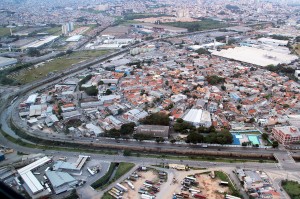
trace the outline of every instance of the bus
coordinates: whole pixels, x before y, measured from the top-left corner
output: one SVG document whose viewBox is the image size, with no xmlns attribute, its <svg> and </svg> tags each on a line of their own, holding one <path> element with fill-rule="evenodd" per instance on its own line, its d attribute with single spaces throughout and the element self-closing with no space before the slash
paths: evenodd
<svg viewBox="0 0 300 199">
<path fill-rule="evenodd" d="M 229 186 L 229 183 L 225 181 L 221 181 L 220 180 L 219 185 L 224 186 Z"/>
</svg>

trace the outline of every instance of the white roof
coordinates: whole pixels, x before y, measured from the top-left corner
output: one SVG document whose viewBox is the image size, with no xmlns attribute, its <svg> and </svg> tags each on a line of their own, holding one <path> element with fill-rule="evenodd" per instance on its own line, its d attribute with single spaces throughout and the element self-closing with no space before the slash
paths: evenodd
<svg viewBox="0 0 300 199">
<path fill-rule="evenodd" d="M 202 110 L 200 109 L 192 109 L 184 116 L 183 120 L 189 122 L 193 123 L 197 123 L 200 122 L 202 115 Z"/>
<path fill-rule="evenodd" d="M 212 51 L 213 56 L 214 55 L 223 57 L 236 60 L 261 66 L 265 66 L 273 64 L 273 65 L 277 65 L 281 63 L 289 63 L 299 58 L 295 55 L 288 54 L 272 51 L 261 49 L 251 47 L 243 46 L 241 47 L 237 47 L 219 51 Z"/>
<path fill-rule="evenodd" d="M 36 41 L 33 42 L 29 44 L 22 47 L 23 49 L 30 48 L 37 48 L 54 40 L 60 36 L 48 36 L 46 37 L 45 37 Z"/>
<path fill-rule="evenodd" d="M 276 45 L 286 45 L 288 44 L 288 40 L 280 40 L 268 38 L 260 38 L 257 40 L 263 43 L 271 44 Z"/>
<path fill-rule="evenodd" d="M 35 102 L 37 97 L 38 97 L 38 94 L 36 93 L 31 95 L 27 98 L 26 103 L 34 103 Z"/>
<path fill-rule="evenodd" d="M 82 35 L 75 35 L 71 37 L 66 40 L 68 42 L 75 42 L 79 41 L 82 37 Z"/>
<path fill-rule="evenodd" d="M 51 160 L 51 159 L 46 156 L 42 158 L 18 170 L 18 172 L 19 174 L 27 185 L 33 194 L 34 194 L 44 189 L 43 187 L 38 180 L 32 173 L 31 170 L 32 170 L 40 166 L 45 164 L 46 163 Z"/>
<path fill-rule="evenodd" d="M 91 131 L 95 133 L 96 136 L 104 132 L 103 131 L 100 127 L 99 127 L 91 123 L 87 124 L 86 123 L 86 128 L 87 128 Z"/>
</svg>

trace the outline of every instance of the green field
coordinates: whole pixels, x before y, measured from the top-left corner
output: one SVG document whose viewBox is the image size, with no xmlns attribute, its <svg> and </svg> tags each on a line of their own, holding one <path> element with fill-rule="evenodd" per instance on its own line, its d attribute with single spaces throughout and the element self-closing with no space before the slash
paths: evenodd
<svg viewBox="0 0 300 199">
<path fill-rule="evenodd" d="M 132 163 L 121 162 L 119 165 L 114 177 L 113 177 L 112 181 L 115 181 L 131 170 L 134 166 L 134 164 Z"/>
<path fill-rule="evenodd" d="M 52 27 L 54 28 L 50 28 L 45 31 L 46 32 L 49 34 L 58 36 L 59 35 L 63 32 L 61 32 L 61 27 Z"/>
<path fill-rule="evenodd" d="M 168 25 L 176 27 L 184 28 L 188 29 L 189 32 L 200 31 L 214 29 L 225 28 L 230 26 L 229 24 L 210 19 L 202 19 L 201 21 L 189 22 L 174 22 L 164 23 L 164 25 Z"/>
<path fill-rule="evenodd" d="M 0 37 L 6 36 L 10 35 L 10 29 L 8 28 L 1 27 L 0 30 Z"/>
<path fill-rule="evenodd" d="M 58 72 L 66 69 L 70 67 L 74 64 L 76 64 L 80 62 L 101 56 L 110 52 L 111 51 L 104 50 L 100 50 L 102 51 L 85 51 L 75 52 L 69 55 L 66 55 L 62 57 L 58 58 L 56 58 L 50 62 L 44 64 L 44 65 L 37 68 L 32 67 L 27 69 L 20 70 L 16 75 L 12 75 L 11 78 L 15 79 L 16 81 L 21 83 L 24 84 L 40 79 L 47 76 L 49 72 Z"/>
<path fill-rule="evenodd" d="M 287 193 L 290 197 L 292 199 L 300 199 L 300 184 L 298 182 L 292 181 L 282 181 L 282 186 Z"/>
</svg>

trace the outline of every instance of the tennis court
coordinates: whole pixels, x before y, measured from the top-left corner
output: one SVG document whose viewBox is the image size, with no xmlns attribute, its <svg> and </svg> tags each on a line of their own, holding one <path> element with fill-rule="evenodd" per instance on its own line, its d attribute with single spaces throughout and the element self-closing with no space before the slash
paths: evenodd
<svg viewBox="0 0 300 199">
<path fill-rule="evenodd" d="M 257 143 L 259 146 L 260 143 L 257 135 L 248 135 L 248 138 L 250 142 L 251 140 L 252 144 L 256 145 Z"/>
</svg>

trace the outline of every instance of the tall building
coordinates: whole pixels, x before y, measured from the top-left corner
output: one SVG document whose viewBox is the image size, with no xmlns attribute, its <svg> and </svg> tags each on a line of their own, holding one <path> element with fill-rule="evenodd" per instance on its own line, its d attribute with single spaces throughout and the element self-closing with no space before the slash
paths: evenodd
<svg viewBox="0 0 300 199">
<path fill-rule="evenodd" d="M 62 25 L 62 34 L 66 35 L 74 30 L 74 23 L 72 22 L 68 22 Z"/>
</svg>

